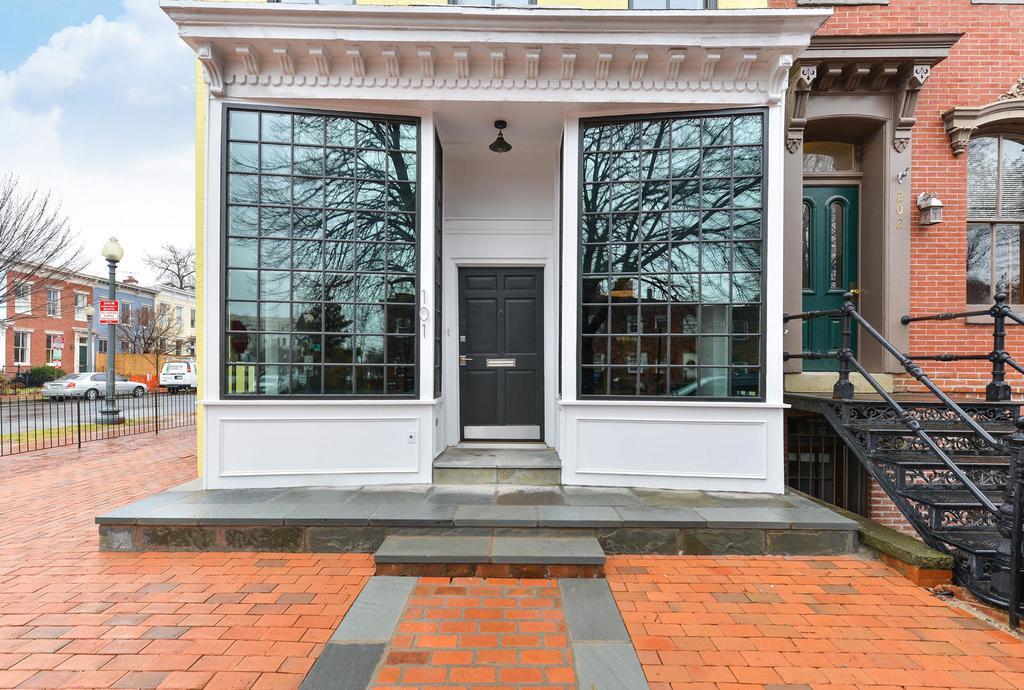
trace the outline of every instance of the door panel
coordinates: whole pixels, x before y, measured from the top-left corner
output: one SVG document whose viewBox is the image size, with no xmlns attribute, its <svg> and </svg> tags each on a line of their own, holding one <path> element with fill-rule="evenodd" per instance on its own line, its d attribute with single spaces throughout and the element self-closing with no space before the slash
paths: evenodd
<svg viewBox="0 0 1024 690">
<path fill-rule="evenodd" d="M 842 296 L 857 283 L 858 268 L 857 264 L 859 227 L 858 216 L 858 188 L 854 186 L 809 186 L 804 188 L 803 231 L 803 311 L 836 310 L 843 304 Z M 841 320 L 837 318 L 824 318 L 803 322 L 803 350 L 813 352 L 835 351 L 841 347 Z M 836 371 L 839 363 L 832 359 L 819 360 L 805 360 L 802 367 L 806 371 Z M 856 352 L 855 335 L 852 348 Z"/>
<path fill-rule="evenodd" d="M 460 405 L 462 437 L 476 439 L 541 439 L 543 422 L 543 354 L 542 269 L 510 268 L 464 268 L 459 270 L 460 326 Z"/>
</svg>

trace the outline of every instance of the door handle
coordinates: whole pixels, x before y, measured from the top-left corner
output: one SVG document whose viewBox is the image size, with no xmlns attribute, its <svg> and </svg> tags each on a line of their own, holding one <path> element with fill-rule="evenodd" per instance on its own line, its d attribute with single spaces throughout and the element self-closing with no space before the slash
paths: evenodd
<svg viewBox="0 0 1024 690">
<path fill-rule="evenodd" d="M 474 359 L 465 355 L 459 355 L 459 366 L 466 366 L 468 363 Z"/>
</svg>

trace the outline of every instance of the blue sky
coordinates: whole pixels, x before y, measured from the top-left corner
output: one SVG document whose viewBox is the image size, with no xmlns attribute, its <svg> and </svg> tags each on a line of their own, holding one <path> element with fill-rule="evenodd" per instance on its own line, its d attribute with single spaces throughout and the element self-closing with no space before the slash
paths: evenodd
<svg viewBox="0 0 1024 690">
<path fill-rule="evenodd" d="M 123 13 L 121 0 L 4 0 L 1 12 L 6 28 L 0 46 L 0 70 L 9 70 L 18 66 L 39 46 L 46 43 L 51 36 L 65 27 L 86 23 L 99 14 L 112 19 Z"/>
<path fill-rule="evenodd" d="M 0 175 L 13 172 L 26 189 L 37 188 L 54 194 L 79 235 L 86 257 L 97 255 L 106 237 L 117 234 L 126 251 L 123 267 L 147 280 L 140 258 L 168 241 L 184 246 L 194 243 L 194 58 L 155 0 L 0 0 L 0 123 Z M 103 270 L 98 257 L 90 268 Z"/>
</svg>

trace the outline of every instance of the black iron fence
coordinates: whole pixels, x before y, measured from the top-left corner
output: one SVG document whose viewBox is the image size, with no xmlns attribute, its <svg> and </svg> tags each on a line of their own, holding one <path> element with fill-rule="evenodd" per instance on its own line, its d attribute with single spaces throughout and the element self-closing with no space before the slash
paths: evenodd
<svg viewBox="0 0 1024 690">
<path fill-rule="evenodd" d="M 40 395 L 16 395 L 0 396 L 0 457 L 36 450 L 68 446 L 80 446 L 85 442 L 146 433 L 158 434 L 162 430 L 195 425 L 197 396 L 193 390 L 174 393 L 157 390 L 138 397 L 134 395 L 119 395 L 114 399 L 121 421 L 115 424 L 103 423 L 100 412 L 108 408 L 108 402 L 103 398 L 90 399 L 85 397 L 61 398 L 47 398 Z"/>
</svg>

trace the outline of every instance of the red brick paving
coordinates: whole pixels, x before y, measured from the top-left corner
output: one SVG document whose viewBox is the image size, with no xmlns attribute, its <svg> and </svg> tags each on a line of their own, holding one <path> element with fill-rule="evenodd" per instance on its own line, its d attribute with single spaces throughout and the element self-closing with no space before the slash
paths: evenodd
<svg viewBox="0 0 1024 690">
<path fill-rule="evenodd" d="M 82 449 L 54 449 L 0 459 L 0 688 L 296 688 L 371 572 L 372 559 L 365 555 L 236 553 L 99 553 L 94 515 L 194 477 L 194 439 L 189 429 L 97 442 Z M 772 686 L 820 690 L 958 688 L 985 690 L 1024 688 L 1024 642 L 946 604 L 881 563 L 855 558 L 691 557 L 612 557 L 607 564 L 608 579 L 654 690 L 778 690 Z M 573 687 L 572 661 L 555 582 L 542 580 L 426 578 L 414 593 L 376 680 L 379 687 Z"/>
<path fill-rule="evenodd" d="M 431 686 L 451 688 L 543 688 L 565 690 L 576 687 L 567 637 L 567 630 L 556 580 L 452 578 L 422 578 L 410 598 L 375 680 L 377 690 Z"/>
<path fill-rule="evenodd" d="M 947 688 L 1006 689 L 1024 687 L 1024 642 L 960 610 L 952 607 L 880 563 L 851 557 L 805 558 L 753 557 L 612 557 L 606 565 L 608 579 L 653 690 L 750 690 L 785 685 L 825 690 Z"/>
<path fill-rule="evenodd" d="M 81 449 L 55 449 L 0 458 L 0 688 L 296 688 L 372 571 L 370 556 L 326 554 L 174 553 L 100 554 L 94 515 L 194 478 L 196 470 L 194 428 L 92 443 Z"/>
</svg>

